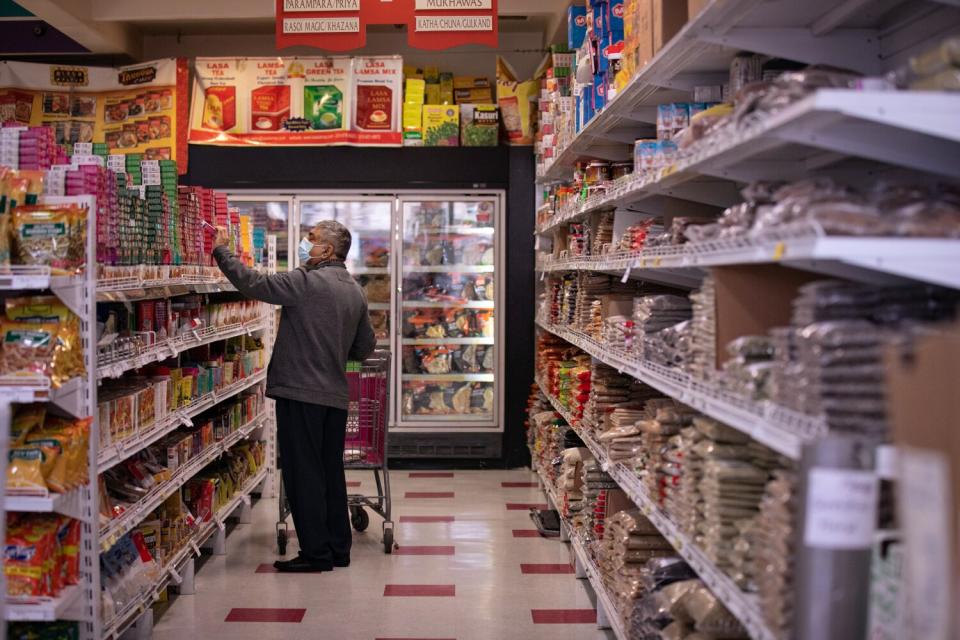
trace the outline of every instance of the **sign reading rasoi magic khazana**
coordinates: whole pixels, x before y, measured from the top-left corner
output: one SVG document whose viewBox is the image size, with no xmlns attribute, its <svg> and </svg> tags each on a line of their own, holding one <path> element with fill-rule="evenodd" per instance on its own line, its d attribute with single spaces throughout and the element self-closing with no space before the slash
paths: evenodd
<svg viewBox="0 0 960 640">
<path fill-rule="evenodd" d="M 498 42 L 497 0 L 276 0 L 276 43 L 278 49 L 300 45 L 310 46 L 335 51 L 347 51 L 363 47 L 366 42 L 366 28 L 371 25 L 387 24 L 391 25 L 406 24 L 408 31 L 408 43 L 414 48 L 439 50 L 467 44 L 478 44 L 496 47 Z"/>
</svg>

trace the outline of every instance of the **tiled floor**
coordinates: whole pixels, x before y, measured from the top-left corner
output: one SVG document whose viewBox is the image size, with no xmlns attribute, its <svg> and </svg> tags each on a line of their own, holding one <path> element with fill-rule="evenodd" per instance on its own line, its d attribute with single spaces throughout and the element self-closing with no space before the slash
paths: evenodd
<svg viewBox="0 0 960 640">
<path fill-rule="evenodd" d="M 270 572 L 277 556 L 275 538 L 276 500 L 265 499 L 256 503 L 253 524 L 237 526 L 227 538 L 227 555 L 208 558 L 196 574 L 197 595 L 178 597 L 156 623 L 154 639 L 179 640 L 189 637 L 240 640 L 368 640 L 410 638 L 436 640 L 609 640 L 613 634 L 596 629 L 594 605 L 581 582 L 565 569 L 570 560 L 567 544 L 527 534 L 533 527 L 526 510 L 509 509 L 508 504 L 541 504 L 544 499 L 529 471 L 458 471 L 445 474 L 392 471 L 396 537 L 403 553 L 388 556 L 382 552 L 379 517 L 373 517 L 367 533 L 355 535 L 351 568 L 321 574 L 291 575 Z M 371 473 L 349 472 L 349 480 L 363 483 L 350 492 L 374 491 Z M 287 558 L 297 553 L 295 537 L 289 545 Z"/>
</svg>

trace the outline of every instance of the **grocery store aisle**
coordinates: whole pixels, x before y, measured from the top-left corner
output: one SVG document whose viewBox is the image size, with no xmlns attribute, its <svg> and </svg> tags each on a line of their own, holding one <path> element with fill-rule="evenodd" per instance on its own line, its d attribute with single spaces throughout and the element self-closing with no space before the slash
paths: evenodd
<svg viewBox="0 0 960 640">
<path fill-rule="evenodd" d="M 254 523 L 237 526 L 227 537 L 227 556 L 206 558 L 197 574 L 197 595 L 178 597 L 158 621 L 153 636 L 158 640 L 181 640 L 185 637 L 248 639 L 253 640 L 325 638 L 374 640 L 403 638 L 476 640 L 495 639 L 606 640 L 613 635 L 596 629 L 594 605 L 580 581 L 573 579 L 568 545 L 527 533 L 533 530 L 525 505 L 546 502 L 533 474 L 525 470 L 495 471 L 418 472 L 398 471 L 391 473 L 398 549 L 392 557 L 384 554 L 380 543 L 379 518 L 374 517 L 366 534 L 355 534 L 352 567 L 321 574 L 286 575 L 264 572 L 276 558 L 275 541 L 276 500 L 262 500 L 254 507 Z M 374 485 L 371 473 L 350 472 L 351 492 L 372 491 Z M 295 621 L 264 622 L 266 616 Z M 297 552 L 294 539 L 286 557 Z"/>
</svg>

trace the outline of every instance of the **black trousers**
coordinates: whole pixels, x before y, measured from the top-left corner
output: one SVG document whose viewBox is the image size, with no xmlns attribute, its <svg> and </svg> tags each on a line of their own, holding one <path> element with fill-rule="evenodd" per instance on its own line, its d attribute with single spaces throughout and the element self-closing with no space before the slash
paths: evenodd
<svg viewBox="0 0 960 640">
<path fill-rule="evenodd" d="M 347 491 L 343 461 L 347 411 L 325 406 L 278 398 L 276 404 L 278 442 L 283 479 L 300 547 L 300 555 L 319 562 L 328 562 L 336 558 L 349 558 L 352 536 L 347 505 Z"/>
</svg>

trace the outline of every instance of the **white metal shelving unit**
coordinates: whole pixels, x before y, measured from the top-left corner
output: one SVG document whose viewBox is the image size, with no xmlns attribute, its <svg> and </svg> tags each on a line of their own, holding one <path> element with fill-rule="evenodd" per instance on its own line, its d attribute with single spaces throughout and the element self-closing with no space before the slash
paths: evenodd
<svg viewBox="0 0 960 640">
<path fill-rule="evenodd" d="M 793 224 L 731 238 L 582 257 L 551 251 L 551 239 L 565 225 L 610 210 L 631 220 L 644 216 L 713 215 L 742 200 L 738 184 L 756 181 L 829 177 L 861 187 L 880 180 L 960 184 L 960 93 L 822 89 L 775 112 L 751 114 L 734 126 L 727 125 L 680 151 L 674 164 L 656 172 L 624 177 L 608 186 L 605 192 L 569 204 L 549 217 L 538 216 L 535 243 L 539 281 L 559 272 L 603 273 L 690 289 L 698 288 L 711 267 L 770 264 L 785 266 L 844 279 L 875 284 L 921 283 L 960 289 L 960 240 L 938 238 L 831 237 L 813 223 Z M 693 86 L 725 83 L 735 54 L 747 51 L 809 64 L 823 64 L 877 76 L 897 67 L 946 36 L 960 34 L 960 4 L 952 0 L 710 0 L 588 124 L 536 172 L 539 185 L 568 181 L 578 160 L 624 160 L 632 157 L 633 140 L 652 137 L 659 103 L 690 101 Z M 803 446 L 827 434 L 823 420 L 727 391 L 718 384 L 636 357 L 584 333 L 537 318 L 538 327 L 561 338 L 600 361 L 748 435 L 786 457 L 799 461 Z M 741 591 L 666 515 L 650 497 L 635 470 L 608 460 L 605 450 L 540 384 L 541 390 L 609 473 L 756 640 L 776 638 L 763 619 L 755 598 Z M 577 575 L 590 576 L 589 554 L 583 553 Z"/>
<path fill-rule="evenodd" d="M 604 448 L 590 435 L 558 400 L 544 391 L 554 409 L 580 437 L 604 471 L 608 473 L 658 530 L 674 547 L 679 555 L 687 561 L 701 579 L 743 625 L 755 640 L 776 640 L 777 636 L 768 628 L 762 617 L 755 597 L 740 590 L 730 577 L 724 574 L 664 512 L 649 495 L 637 474 L 622 463 L 610 461 Z M 545 476 L 541 476 L 544 486 L 550 486 Z M 612 608 L 614 615 L 606 618 L 616 618 L 616 609 Z M 547 494 L 556 503 L 555 494 Z M 597 575 L 597 581 L 602 588 L 602 583 Z M 589 577 L 589 569 L 585 569 Z"/>
<path fill-rule="evenodd" d="M 95 214 L 87 216 L 87 255 L 91 257 L 82 276 L 55 276 L 45 267 L 6 266 L 0 276 L 0 292 L 48 290 L 59 297 L 80 319 L 86 373 L 53 388 L 48 379 L 40 376 L 0 376 L 0 415 L 6 425 L 10 423 L 10 403 L 48 402 L 75 418 L 93 417 L 88 454 L 90 465 L 88 484 L 64 494 L 28 495 L 4 492 L 3 513 L 14 511 L 60 513 L 82 521 L 81 554 L 81 583 L 64 589 L 57 598 L 5 597 L 2 602 L 5 621 L 32 621 L 79 620 L 83 640 L 114 639 L 135 624 L 143 630 L 153 623 L 150 605 L 171 582 L 181 586 L 181 594 L 193 593 L 193 553 L 203 544 L 212 544 L 215 553 L 225 553 L 225 519 L 241 508 L 240 520 L 250 522 L 251 494 L 263 486 L 268 494 L 272 491 L 275 468 L 275 423 L 272 402 L 266 401 L 265 411 L 176 471 L 174 478 L 157 488 L 135 508 L 102 529 L 99 525 L 97 486 L 99 474 L 140 451 L 208 409 L 264 381 L 265 369 L 202 397 L 169 414 L 138 435 L 100 449 L 96 390 L 101 379 L 118 376 L 126 371 L 175 356 L 191 348 L 242 335 L 262 334 L 268 354 L 272 348 L 275 319 L 273 308 L 263 304 L 263 316 L 251 322 L 205 330 L 197 334 L 170 340 L 133 356 L 113 358 L 100 355 L 96 338 L 96 302 L 170 297 L 187 293 L 212 293 L 237 290 L 207 269 L 195 269 L 195 274 L 157 280 L 140 277 L 97 281 L 93 257 L 96 253 Z M 217 514 L 202 524 L 183 550 L 163 568 L 158 583 L 129 607 L 109 621 L 102 620 L 98 554 L 141 521 L 158 502 L 158 496 L 169 496 L 200 470 L 232 446 L 257 434 L 267 443 L 264 466 Z M 80 204 L 96 212 L 94 197 L 44 197 L 46 204 Z M 276 237 L 268 237 L 270 273 L 276 269 Z M 5 465 L 8 437 L 3 437 L 2 454 Z"/>
</svg>

